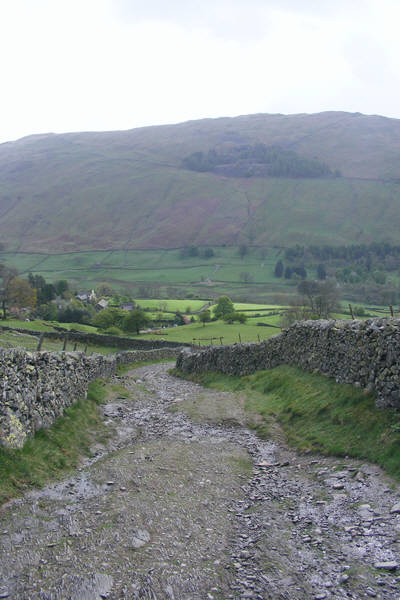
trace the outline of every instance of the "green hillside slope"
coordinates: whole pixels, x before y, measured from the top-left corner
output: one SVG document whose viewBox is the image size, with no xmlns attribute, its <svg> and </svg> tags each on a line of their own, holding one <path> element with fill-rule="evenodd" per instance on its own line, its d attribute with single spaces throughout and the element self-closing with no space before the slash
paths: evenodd
<svg viewBox="0 0 400 600">
<path fill-rule="evenodd" d="M 266 245 L 291 245 L 295 243 L 340 244 L 379 241 L 400 242 L 400 121 L 377 116 L 332 112 L 313 115 L 257 115 L 196 121 L 176 125 L 142 128 L 129 131 L 35 136 L 0 145 L 0 239 L 9 251 L 54 253 L 80 250 L 174 248 L 189 244 L 204 245 L 234 245 L 242 243 Z M 262 177 L 228 177 L 208 172 L 200 173 L 183 168 L 182 162 L 190 153 L 259 143 L 290 149 L 302 157 L 323 162 L 333 171 L 339 170 L 343 177 L 314 179 Z"/>
</svg>

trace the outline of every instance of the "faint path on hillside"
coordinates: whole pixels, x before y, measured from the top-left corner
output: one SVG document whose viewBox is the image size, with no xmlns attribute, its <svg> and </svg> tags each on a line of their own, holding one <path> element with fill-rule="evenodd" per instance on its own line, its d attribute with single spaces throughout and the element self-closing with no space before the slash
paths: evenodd
<svg viewBox="0 0 400 600">
<path fill-rule="evenodd" d="M 105 420 L 116 432 L 107 450 L 98 445 L 97 455 L 68 478 L 6 505 L 0 512 L 0 598 L 40 600 L 149 599 L 198 600 L 237 598 L 308 600 L 328 598 L 376 598 L 391 600 L 399 598 L 396 566 L 399 562 L 400 507 L 390 512 L 399 501 L 398 487 L 393 492 L 391 480 L 381 474 L 378 468 L 355 461 L 299 455 L 286 447 L 277 429 L 273 441 L 262 441 L 244 427 L 243 399 L 227 393 L 222 393 L 171 377 L 167 372 L 171 365 L 156 364 L 134 370 L 117 380 L 130 390 L 130 399 L 115 398 L 104 407 Z M 382 562 L 393 571 L 374 566 Z"/>
</svg>

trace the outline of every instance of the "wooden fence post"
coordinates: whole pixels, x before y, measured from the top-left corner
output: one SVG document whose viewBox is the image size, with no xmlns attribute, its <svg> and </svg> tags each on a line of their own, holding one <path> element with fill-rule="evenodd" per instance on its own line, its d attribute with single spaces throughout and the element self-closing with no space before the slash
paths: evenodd
<svg viewBox="0 0 400 600">
<path fill-rule="evenodd" d="M 42 346 L 42 344 L 44 337 L 44 333 L 41 333 L 40 337 L 39 338 L 37 349 L 37 351 L 40 351 Z"/>
<path fill-rule="evenodd" d="M 64 337 L 64 341 L 62 351 L 66 351 L 67 343 L 68 339 L 68 335 L 67 333 Z"/>
<path fill-rule="evenodd" d="M 354 316 L 353 311 L 351 304 L 347 305 L 349 306 L 350 313 L 352 318 L 352 320 L 354 320 Z"/>
</svg>

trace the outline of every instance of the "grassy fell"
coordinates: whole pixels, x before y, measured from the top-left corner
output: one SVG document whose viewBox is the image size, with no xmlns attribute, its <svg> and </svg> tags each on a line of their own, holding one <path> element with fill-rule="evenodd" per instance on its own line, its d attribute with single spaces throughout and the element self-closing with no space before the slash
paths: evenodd
<svg viewBox="0 0 400 600">
<path fill-rule="evenodd" d="M 308 451 L 337 456 L 346 456 L 366 460 L 379 465 L 391 475 L 400 480 L 400 414 L 390 410 L 377 409 L 375 405 L 375 396 L 349 385 L 338 384 L 332 379 L 319 375 L 306 373 L 294 367 L 282 366 L 268 371 L 261 371 L 243 378 L 206 373 L 196 377 L 197 381 L 208 386 L 245 393 L 247 398 L 245 405 L 250 420 L 261 436 L 269 436 L 271 423 L 278 421 L 286 435 L 288 443 L 301 451 Z"/>
<path fill-rule="evenodd" d="M 398 209 L 399 188 L 395 182 L 399 177 L 400 120 L 342 112 L 326 112 L 312 115 L 253 115 L 230 118 L 194 121 L 171 126 L 141 128 L 129 131 L 98 133 L 75 133 L 34 137 L 0 145 L 0 167 L 2 178 L 0 237 L 11 251 L 43 252 L 104 249 L 141 248 L 170 248 L 194 243 L 198 245 L 237 244 L 238 236 L 249 243 L 265 244 L 266 240 L 278 246 L 295 243 L 331 243 L 334 234 L 336 244 L 374 239 L 394 241 L 398 239 L 399 218 Z M 343 177 L 323 179 L 246 178 L 226 177 L 212 173 L 197 173 L 182 168 L 182 159 L 193 152 L 206 151 L 229 140 L 235 144 L 262 143 L 288 146 L 306 158 L 317 157 L 331 168 L 341 170 Z"/>
</svg>

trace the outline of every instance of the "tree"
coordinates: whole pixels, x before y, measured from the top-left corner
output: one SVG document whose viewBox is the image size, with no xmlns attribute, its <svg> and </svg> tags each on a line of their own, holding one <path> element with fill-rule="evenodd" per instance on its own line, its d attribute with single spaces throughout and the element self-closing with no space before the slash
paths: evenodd
<svg viewBox="0 0 400 600">
<path fill-rule="evenodd" d="M 72 299 L 67 306 L 63 309 L 59 311 L 58 316 L 58 322 L 75 323 L 82 323 L 89 324 L 94 317 L 95 309 L 91 304 L 84 304 L 76 299 Z"/>
<path fill-rule="evenodd" d="M 292 273 L 294 273 L 303 279 L 306 279 L 307 275 L 307 272 L 303 264 L 299 266 L 296 266 L 292 268 Z"/>
<path fill-rule="evenodd" d="M 205 310 L 199 313 L 199 321 L 203 323 L 203 327 L 205 327 L 205 323 L 210 321 L 211 319 L 211 314 L 209 310 Z"/>
<path fill-rule="evenodd" d="M 199 251 L 197 247 L 193 245 L 182 248 L 180 251 L 180 258 L 196 257 L 199 255 Z"/>
<path fill-rule="evenodd" d="M 151 321 L 144 311 L 140 309 L 136 309 L 132 311 L 123 319 L 122 326 L 123 331 L 128 332 L 136 332 L 137 335 L 139 335 L 141 329 L 149 325 Z"/>
<path fill-rule="evenodd" d="M 36 303 L 36 290 L 31 287 L 28 281 L 18 278 L 14 278 L 9 281 L 8 285 L 7 290 L 8 301 L 10 305 L 15 305 L 19 308 L 26 307 L 34 307 Z"/>
<path fill-rule="evenodd" d="M 127 312 L 121 309 L 110 307 L 102 310 L 96 314 L 92 320 L 92 324 L 100 329 L 104 330 L 112 326 L 115 326 L 121 328 L 124 320 L 127 314 Z"/>
<path fill-rule="evenodd" d="M 65 280 L 60 280 L 56 282 L 54 287 L 55 287 L 56 292 L 59 296 L 63 296 L 64 293 L 69 290 L 69 285 L 68 281 L 64 279 Z"/>
<path fill-rule="evenodd" d="M 239 273 L 239 280 L 245 283 L 248 283 L 253 281 L 253 278 L 251 274 L 247 271 L 243 271 Z"/>
<path fill-rule="evenodd" d="M 282 327 L 287 327 L 296 321 L 307 320 L 311 319 L 314 316 L 309 306 L 304 305 L 304 298 L 297 296 L 293 298 L 290 298 L 288 302 L 289 308 L 283 312 L 280 322 Z"/>
<path fill-rule="evenodd" d="M 297 287 L 299 293 L 303 298 L 305 303 L 310 307 L 312 313 L 319 318 L 328 318 L 331 314 L 339 309 L 339 292 L 335 281 L 331 280 L 326 280 L 322 282 L 305 280 L 302 280 Z"/>
<path fill-rule="evenodd" d="M 284 278 L 287 279 L 291 279 L 293 271 L 291 267 L 289 266 L 288 265 L 285 269 L 284 274 Z"/>
<path fill-rule="evenodd" d="M 231 312 L 233 313 L 228 313 L 223 316 L 223 320 L 228 323 L 231 324 L 234 322 L 238 322 L 242 324 L 246 322 L 247 318 L 247 316 L 243 313 L 235 311 Z"/>
<path fill-rule="evenodd" d="M 326 278 L 326 270 L 323 264 L 318 264 L 317 269 L 317 276 L 319 280 L 325 280 Z"/>
<path fill-rule="evenodd" d="M 202 256 L 207 259 L 214 257 L 214 250 L 211 248 L 205 248 L 202 253 Z"/>
<path fill-rule="evenodd" d="M 41 318 L 48 321 L 57 321 L 58 319 L 58 310 L 56 305 L 54 302 L 50 302 L 46 304 L 41 304 L 38 308 L 38 313 Z"/>
<path fill-rule="evenodd" d="M 243 258 L 248 252 L 248 246 L 245 244 L 241 244 L 239 247 L 238 252 L 240 257 L 243 259 Z"/>
<path fill-rule="evenodd" d="M 39 275 L 34 275 L 30 272 L 28 275 L 28 280 L 32 288 L 36 288 L 39 291 L 46 283 L 45 278 Z"/>
<path fill-rule="evenodd" d="M 385 284 L 386 280 L 386 276 L 384 272 L 378 270 L 373 272 L 372 276 L 375 282 L 382 285 Z"/>
<path fill-rule="evenodd" d="M 284 268 L 283 265 L 282 260 L 278 260 L 278 261 L 276 264 L 274 272 L 275 277 L 279 278 L 282 277 L 283 272 Z"/>
<path fill-rule="evenodd" d="M 2 319 L 7 320 L 8 293 L 9 283 L 15 278 L 17 274 L 17 270 L 12 267 L 8 267 L 0 262 L 0 276 L 2 280 L 2 284 L 0 288 L 0 296 L 2 307 L 3 315 Z"/>
<path fill-rule="evenodd" d="M 98 287 L 95 290 L 98 296 L 105 296 L 112 297 L 114 293 L 114 291 L 112 287 L 106 282 L 101 282 Z"/>
<path fill-rule="evenodd" d="M 38 301 L 41 304 L 47 303 L 55 298 L 57 294 L 54 285 L 49 283 L 45 283 L 42 287 L 38 289 L 37 293 Z"/>
<path fill-rule="evenodd" d="M 217 299 L 217 305 L 213 309 L 214 314 L 217 319 L 220 319 L 224 317 L 224 315 L 229 314 L 234 312 L 234 308 L 232 300 L 226 296 L 222 296 Z"/>
<path fill-rule="evenodd" d="M 181 326 L 181 325 L 185 325 L 185 321 L 181 312 L 179 311 L 178 311 L 175 313 L 174 324 Z"/>
</svg>

